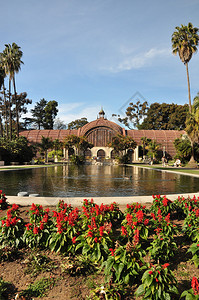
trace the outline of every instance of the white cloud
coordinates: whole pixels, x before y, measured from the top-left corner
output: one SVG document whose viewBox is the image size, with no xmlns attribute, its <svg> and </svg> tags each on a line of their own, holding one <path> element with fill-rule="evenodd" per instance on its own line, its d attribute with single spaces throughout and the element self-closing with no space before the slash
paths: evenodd
<svg viewBox="0 0 199 300">
<path fill-rule="evenodd" d="M 68 104 L 60 105 L 59 110 L 58 117 L 67 124 L 70 122 L 83 117 L 86 117 L 88 121 L 90 121 L 95 120 L 100 110 L 100 106 L 94 105 L 96 106 L 86 106 L 86 104 L 84 103 L 76 103 L 80 105 L 75 107 L 75 103 L 71 103 Z M 67 106 L 71 107 L 70 111 L 63 109 Z M 74 104 L 74 108 L 72 108 L 73 106 Z"/>
<path fill-rule="evenodd" d="M 169 56 L 171 53 L 170 49 L 160 49 L 152 48 L 146 52 L 145 53 L 141 53 L 134 55 L 131 54 L 132 50 L 124 48 L 121 48 L 121 52 L 124 56 L 126 54 L 127 57 L 122 59 L 123 60 L 119 63 L 109 67 L 103 68 L 104 69 L 114 73 L 131 70 L 134 69 L 139 69 L 143 67 L 151 65 L 155 60 L 161 58 Z"/>
</svg>

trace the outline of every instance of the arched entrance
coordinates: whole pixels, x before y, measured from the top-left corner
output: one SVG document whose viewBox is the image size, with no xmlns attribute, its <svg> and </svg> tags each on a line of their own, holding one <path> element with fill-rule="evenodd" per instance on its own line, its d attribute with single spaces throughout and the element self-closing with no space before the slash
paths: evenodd
<svg viewBox="0 0 199 300">
<path fill-rule="evenodd" d="M 133 149 L 130 149 L 127 151 L 129 163 L 132 163 L 133 159 L 133 155 L 134 151 Z"/>
<path fill-rule="evenodd" d="M 92 154 L 90 149 L 87 149 L 84 153 L 85 158 L 87 159 L 91 158 Z"/>
<path fill-rule="evenodd" d="M 114 159 L 119 156 L 119 154 L 116 150 L 112 150 L 111 153 L 111 159 Z"/>
<path fill-rule="evenodd" d="M 103 149 L 99 149 L 101 150 L 98 150 L 97 154 L 97 158 L 102 159 L 106 158 L 105 157 L 105 151 Z"/>
<path fill-rule="evenodd" d="M 74 155 L 74 149 L 73 148 L 69 148 L 68 151 L 68 155 L 69 157 L 73 155 Z"/>
</svg>

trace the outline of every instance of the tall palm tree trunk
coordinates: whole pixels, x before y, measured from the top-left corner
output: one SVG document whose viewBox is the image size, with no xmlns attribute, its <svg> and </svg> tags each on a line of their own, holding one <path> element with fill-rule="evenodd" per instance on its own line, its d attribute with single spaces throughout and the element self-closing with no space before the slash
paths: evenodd
<svg viewBox="0 0 199 300">
<path fill-rule="evenodd" d="M 190 85 L 189 74 L 188 67 L 188 63 L 184 64 L 186 65 L 187 81 L 188 85 L 188 89 L 189 103 L 189 111 L 191 114 L 191 106 L 192 108 L 191 99 Z"/>
<path fill-rule="evenodd" d="M 7 105 L 6 101 L 7 103 L 6 99 L 5 86 L 4 81 L 3 84 L 3 91 L 4 101 L 5 115 L 5 126 L 6 134 L 6 138 L 8 138 L 8 116 Z"/>
<path fill-rule="evenodd" d="M 16 98 L 16 94 L 17 96 L 16 89 L 15 78 L 13 75 L 13 80 L 14 94 L 14 98 L 16 109 L 16 125 L 17 137 L 19 137 L 19 113 L 18 104 Z"/>
<path fill-rule="evenodd" d="M 12 119 L 11 104 L 11 78 L 9 78 L 9 121 L 10 125 L 9 123 L 10 127 L 10 140 L 12 140 Z"/>
</svg>

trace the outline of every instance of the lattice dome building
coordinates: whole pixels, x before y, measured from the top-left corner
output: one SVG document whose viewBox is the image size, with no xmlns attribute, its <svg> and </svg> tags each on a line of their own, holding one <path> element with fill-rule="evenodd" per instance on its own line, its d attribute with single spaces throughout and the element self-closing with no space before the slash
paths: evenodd
<svg viewBox="0 0 199 300">
<path fill-rule="evenodd" d="M 28 130 L 20 132 L 20 135 L 26 137 L 30 143 L 40 143 L 43 135 L 43 137 L 47 137 L 53 140 L 57 139 L 63 142 L 66 137 L 70 135 L 83 136 L 87 137 L 88 141 L 92 143 L 95 146 L 93 148 L 86 151 L 85 156 L 88 158 L 98 157 L 103 159 L 107 159 L 114 158 L 116 154 L 113 149 L 108 147 L 107 145 L 112 139 L 114 135 L 120 134 L 126 136 L 132 137 L 138 145 L 135 150 L 131 152 L 131 161 L 139 161 L 139 148 L 142 144 L 141 138 L 146 137 L 156 141 L 161 144 L 161 150 L 167 154 L 168 156 L 173 157 L 176 153 L 175 149 L 173 144 L 175 139 L 180 137 L 185 134 L 185 131 L 169 130 L 127 130 L 115 123 L 106 119 L 105 114 L 102 109 L 99 114 L 97 119 L 88 123 L 82 127 L 77 130 Z M 64 156 L 66 160 L 70 154 L 75 153 L 76 149 L 68 149 L 70 150 L 64 148 Z"/>
</svg>

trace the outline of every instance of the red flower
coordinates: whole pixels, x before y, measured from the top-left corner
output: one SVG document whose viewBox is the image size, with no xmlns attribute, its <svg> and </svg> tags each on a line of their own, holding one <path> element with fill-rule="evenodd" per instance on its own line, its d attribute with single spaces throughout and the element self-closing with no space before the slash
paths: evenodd
<svg viewBox="0 0 199 300">
<path fill-rule="evenodd" d="M 160 281 L 156 278 L 155 277 L 156 282 L 158 282 Z"/>
<path fill-rule="evenodd" d="M 169 263 L 164 263 L 166 264 L 162 265 L 162 268 L 165 269 L 169 266 Z"/>
<path fill-rule="evenodd" d="M 199 290 L 199 285 L 198 281 L 196 277 L 193 277 L 191 285 L 195 295 L 198 294 Z"/>
<path fill-rule="evenodd" d="M 153 273 L 153 271 L 149 271 L 149 274 L 152 275 Z"/>
<path fill-rule="evenodd" d="M 76 237 L 75 235 L 72 239 L 72 243 L 75 244 L 76 242 Z"/>
<path fill-rule="evenodd" d="M 123 235 L 127 236 L 127 231 L 125 227 L 123 225 L 121 228 L 122 232 L 122 236 Z"/>
<path fill-rule="evenodd" d="M 39 232 L 39 227 L 34 227 L 33 232 L 34 234 L 38 234 Z"/>
<path fill-rule="evenodd" d="M 33 224 L 29 223 L 24 226 L 26 227 L 28 231 L 30 230 L 30 226 Z"/>
<path fill-rule="evenodd" d="M 42 230 L 44 229 L 44 225 L 45 224 L 41 223 L 39 228 Z"/>
<path fill-rule="evenodd" d="M 9 220 L 10 219 L 6 219 L 6 227 L 10 227 L 11 224 Z"/>
<path fill-rule="evenodd" d="M 111 251 L 111 256 L 114 256 L 115 254 L 115 249 L 110 248 L 109 251 Z"/>
<path fill-rule="evenodd" d="M 18 210 L 19 206 L 14 203 L 12 206 L 11 210 Z"/>
<path fill-rule="evenodd" d="M 144 214 L 142 210 L 139 210 L 136 214 L 137 220 L 138 218 L 138 223 L 141 223 L 143 220 Z"/>
<path fill-rule="evenodd" d="M 149 219 L 145 219 L 144 224 L 146 227 L 148 225 L 149 221 Z"/>
<path fill-rule="evenodd" d="M 93 232 L 91 231 L 89 231 L 88 234 L 89 237 L 93 237 Z"/>
<path fill-rule="evenodd" d="M 33 202 L 30 209 L 31 210 L 36 210 L 37 208 L 37 207 Z"/>
<path fill-rule="evenodd" d="M 16 217 L 14 217 L 11 221 L 11 222 L 12 225 L 16 225 L 17 221 L 16 222 Z"/>
<path fill-rule="evenodd" d="M 100 236 L 103 236 L 104 232 L 104 226 L 100 226 L 99 230 L 100 234 Z"/>
<path fill-rule="evenodd" d="M 97 237 L 95 237 L 94 240 L 95 243 L 99 242 L 98 241 Z"/>
</svg>

